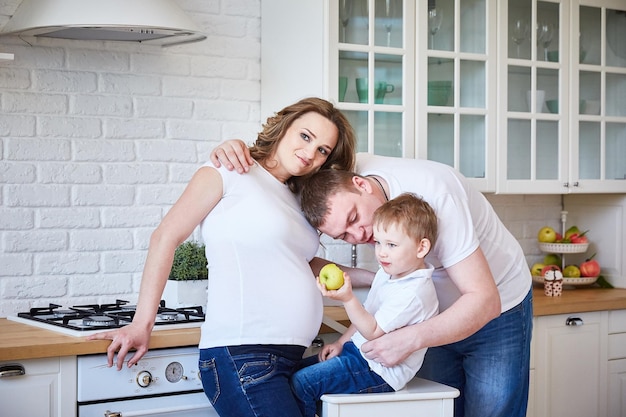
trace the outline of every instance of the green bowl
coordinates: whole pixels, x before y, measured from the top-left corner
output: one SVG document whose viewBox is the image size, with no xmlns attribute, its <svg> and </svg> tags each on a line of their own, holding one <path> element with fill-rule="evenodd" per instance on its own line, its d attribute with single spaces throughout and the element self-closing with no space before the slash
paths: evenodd
<svg viewBox="0 0 626 417">
<path fill-rule="evenodd" d="M 547 51 L 547 60 L 550 62 L 559 62 L 559 51 L 557 50 Z M 587 53 L 583 50 L 581 50 L 579 56 L 579 61 L 580 63 L 584 62 Z"/>
<path fill-rule="evenodd" d="M 452 81 L 428 81 L 428 105 L 441 106 L 445 106 L 448 102 L 452 93 Z"/>
<path fill-rule="evenodd" d="M 556 100 L 546 100 L 546 106 L 550 112 L 551 113 L 559 113 L 559 100 L 554 99 Z M 579 113 L 582 114 L 584 113 L 585 105 L 585 100 L 579 100 Z"/>
<path fill-rule="evenodd" d="M 557 50 L 547 51 L 547 57 L 548 61 L 553 62 L 558 62 L 559 60 L 559 51 Z"/>
</svg>

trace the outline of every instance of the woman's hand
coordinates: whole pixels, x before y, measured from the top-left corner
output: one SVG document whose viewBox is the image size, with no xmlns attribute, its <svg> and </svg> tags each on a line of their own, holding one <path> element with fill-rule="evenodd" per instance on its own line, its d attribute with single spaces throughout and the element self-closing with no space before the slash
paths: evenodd
<svg viewBox="0 0 626 417">
<path fill-rule="evenodd" d="M 231 171 L 235 168 L 239 173 L 248 172 L 250 167 L 255 163 L 251 156 L 248 148 L 242 140 L 238 139 L 232 139 L 224 142 L 214 148 L 210 155 L 210 159 L 215 166 L 215 167 L 219 167 L 223 164 L 226 169 Z"/>
<path fill-rule="evenodd" d="M 127 363 L 127 367 L 131 367 L 137 363 L 145 354 L 148 350 L 149 343 L 151 332 L 151 328 L 145 328 L 134 323 L 132 323 L 119 329 L 98 333 L 88 336 L 86 340 L 112 340 L 107 350 L 108 367 L 113 367 L 115 354 L 117 351 L 117 362 L 116 364 L 117 370 L 121 370 L 123 366 L 125 358 L 131 349 L 136 350 Z"/>
</svg>

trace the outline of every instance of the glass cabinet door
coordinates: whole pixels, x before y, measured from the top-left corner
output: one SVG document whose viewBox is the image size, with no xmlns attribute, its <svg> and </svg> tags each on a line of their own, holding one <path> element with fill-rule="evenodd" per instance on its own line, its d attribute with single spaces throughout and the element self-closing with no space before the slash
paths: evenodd
<svg viewBox="0 0 626 417">
<path fill-rule="evenodd" d="M 501 49 L 501 70 L 504 74 L 500 87 L 506 100 L 502 107 L 499 134 L 499 159 L 505 161 L 501 168 L 498 190 L 502 192 L 517 192 L 530 193 L 553 192 L 561 193 L 568 182 L 568 153 L 569 89 L 559 87 L 568 84 L 568 37 L 562 34 L 566 33 L 569 1 L 549 0 L 544 1 L 528 0 L 507 0 L 499 15 L 506 35 L 505 49 Z"/>
<path fill-rule="evenodd" d="M 579 104 L 577 111 L 578 116 L 573 125 L 574 157 L 572 162 L 579 182 L 580 191 L 602 189 L 608 191 L 626 192 L 626 3 L 622 1 L 588 1 L 581 1 L 573 16 L 578 25 L 579 37 L 573 40 L 572 49 L 579 51 L 579 58 L 575 67 L 573 84 L 577 86 L 579 95 L 575 98 Z"/>
<path fill-rule="evenodd" d="M 508 0 L 500 13 L 501 22 L 506 23 L 507 50 L 500 50 L 500 65 L 503 82 L 500 86 L 506 93 L 506 108 L 499 122 L 499 138 L 504 141 L 500 148 L 499 159 L 505 162 L 499 172 L 498 191 L 513 193 L 569 193 L 626 192 L 626 41 L 626 3 L 618 0 Z"/>
<path fill-rule="evenodd" d="M 406 78 L 414 73 L 412 25 L 406 23 L 414 11 L 411 1 L 395 0 L 338 0 L 330 3 L 338 8 L 330 13 L 337 13 L 337 25 L 339 36 L 336 46 L 337 54 L 331 54 L 331 68 L 337 68 L 336 100 L 358 134 L 358 151 L 398 157 L 415 155 L 411 145 L 407 146 L 404 137 L 413 137 L 412 121 L 406 115 L 412 114 L 414 93 Z"/>
<path fill-rule="evenodd" d="M 430 0 L 418 2 L 417 17 L 418 43 L 417 112 L 416 117 L 418 129 L 417 142 L 418 156 L 453 166 L 472 181 L 481 191 L 495 191 L 495 143 L 488 138 L 495 138 L 495 88 L 487 82 L 496 78 L 495 52 L 496 26 L 495 2 L 488 0 Z"/>
</svg>

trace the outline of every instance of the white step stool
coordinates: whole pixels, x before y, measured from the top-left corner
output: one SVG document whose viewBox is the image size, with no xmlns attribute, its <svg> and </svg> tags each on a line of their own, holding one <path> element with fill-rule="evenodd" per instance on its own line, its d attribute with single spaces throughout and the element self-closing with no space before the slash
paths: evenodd
<svg viewBox="0 0 626 417">
<path fill-rule="evenodd" d="M 389 416 L 396 417 L 452 417 L 454 408 L 454 398 L 458 397 L 460 393 L 457 389 L 438 383 L 416 377 L 408 383 L 406 388 L 396 392 L 367 394 L 327 394 L 322 396 L 322 413 L 320 417 L 385 417 Z"/>
</svg>

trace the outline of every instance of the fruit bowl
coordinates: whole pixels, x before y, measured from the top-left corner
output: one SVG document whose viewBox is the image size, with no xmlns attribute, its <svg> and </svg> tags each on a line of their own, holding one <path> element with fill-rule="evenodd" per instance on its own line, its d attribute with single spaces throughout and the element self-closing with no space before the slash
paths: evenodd
<svg viewBox="0 0 626 417">
<path fill-rule="evenodd" d="M 595 283 L 599 277 L 579 277 L 571 278 L 563 277 L 563 285 L 583 286 L 587 285 L 591 285 Z M 544 282 L 544 278 L 540 276 L 534 276 L 533 274 L 532 278 L 533 282 L 538 284 L 542 284 L 542 286 Z"/>
<path fill-rule="evenodd" d="M 556 253 L 581 253 L 586 252 L 589 246 L 589 243 L 580 243 L 576 244 L 572 243 L 545 243 L 539 242 L 539 247 L 543 252 Z"/>
</svg>

